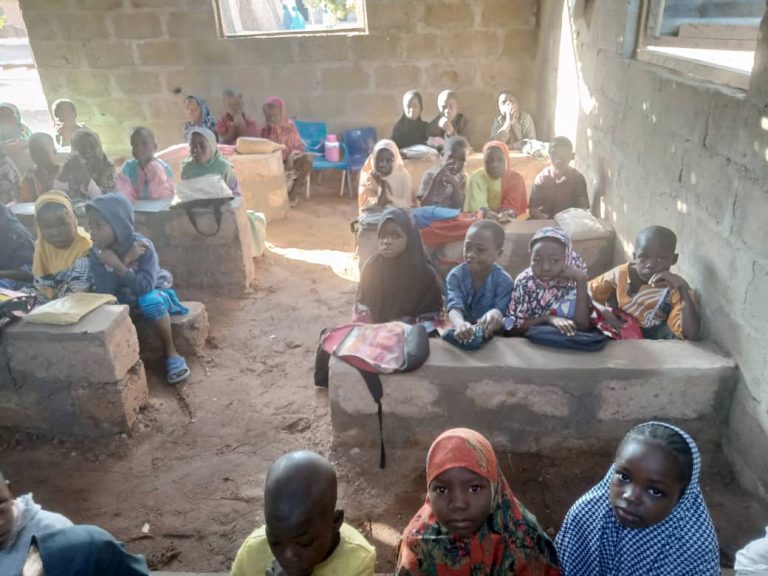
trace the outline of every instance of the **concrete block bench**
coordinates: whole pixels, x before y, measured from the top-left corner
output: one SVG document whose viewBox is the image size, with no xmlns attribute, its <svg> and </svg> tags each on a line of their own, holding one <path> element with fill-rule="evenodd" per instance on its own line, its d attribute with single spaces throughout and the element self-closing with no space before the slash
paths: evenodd
<svg viewBox="0 0 768 576">
<path fill-rule="evenodd" d="M 555 225 L 554 220 L 528 220 L 510 222 L 504 226 L 506 232 L 503 253 L 498 262 L 514 278 L 530 264 L 529 243 L 534 234 L 542 227 Z M 584 259 L 587 264 L 590 279 L 610 269 L 613 263 L 615 236 L 611 228 L 610 235 L 600 238 L 581 240 L 574 242 L 574 248 Z M 359 264 L 361 270 L 365 263 L 378 249 L 376 230 L 361 230 L 357 233 Z M 450 243 L 437 250 L 440 260 L 460 262 L 463 258 L 463 240 Z"/>
<path fill-rule="evenodd" d="M 134 204 L 135 230 L 151 239 L 160 257 L 160 265 L 172 272 L 176 286 L 184 288 L 201 289 L 215 288 L 239 292 L 247 289 L 254 277 L 253 250 L 250 237 L 250 228 L 243 199 L 237 198 L 223 208 L 220 231 L 214 236 L 208 237 L 197 233 L 183 209 L 169 209 L 170 199 L 138 202 Z M 36 234 L 34 215 L 34 204 L 17 204 L 12 210 L 29 230 Z M 215 222 L 212 213 L 198 217 L 199 228 L 205 232 L 215 230 Z M 81 224 L 87 225 L 85 215 L 80 215 Z"/>
<path fill-rule="evenodd" d="M 184 356 L 195 356 L 203 351 L 209 332 L 209 324 L 205 305 L 199 302 L 182 302 L 189 310 L 188 315 L 171 315 L 171 324 L 175 344 L 180 354 Z M 141 350 L 141 356 L 145 359 L 158 359 L 164 356 L 163 342 L 150 323 L 145 320 L 137 319 L 135 323 Z"/>
<path fill-rule="evenodd" d="M 536 346 L 521 338 L 496 338 L 477 352 L 465 352 L 437 339 L 431 340 L 431 356 L 422 368 L 411 373 L 383 376 L 384 439 L 387 448 L 427 450 L 437 435 L 448 428 L 466 426 L 486 434 L 501 451 L 552 454 L 568 449 L 611 450 L 631 425 L 657 418 L 680 423 L 704 445 L 719 443 L 720 427 L 727 415 L 737 370 L 734 361 L 709 345 L 685 342 L 634 341 L 614 342 L 598 353 L 581 353 Z M 357 370 L 333 358 L 331 365 L 330 390 L 332 424 L 335 442 L 341 447 L 366 449 L 378 447 L 379 435 L 376 405 Z"/>
<path fill-rule="evenodd" d="M 143 364 L 139 358 L 138 340 L 126 306 L 108 305 L 91 312 L 76 325 L 56 326 L 18 322 L 6 328 L 0 337 L 0 402 L 0 423 L 5 427 L 44 433 L 72 433 L 95 434 L 130 430 L 140 408 L 148 401 L 148 390 Z"/>
</svg>

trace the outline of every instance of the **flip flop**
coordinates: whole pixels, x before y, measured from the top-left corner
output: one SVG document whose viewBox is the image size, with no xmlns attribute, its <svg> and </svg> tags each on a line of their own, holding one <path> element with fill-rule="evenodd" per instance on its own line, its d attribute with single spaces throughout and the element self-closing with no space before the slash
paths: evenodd
<svg viewBox="0 0 768 576">
<path fill-rule="evenodd" d="M 175 385 L 187 380 L 190 376 L 190 370 L 184 357 L 178 356 L 166 358 L 166 379 L 169 384 Z"/>
</svg>

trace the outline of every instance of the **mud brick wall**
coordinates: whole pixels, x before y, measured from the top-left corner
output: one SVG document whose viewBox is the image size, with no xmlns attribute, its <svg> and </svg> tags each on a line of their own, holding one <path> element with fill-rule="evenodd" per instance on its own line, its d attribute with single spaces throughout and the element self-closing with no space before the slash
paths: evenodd
<svg viewBox="0 0 768 576">
<path fill-rule="evenodd" d="M 740 368 L 740 382 L 733 402 L 726 447 L 744 485 L 768 496 L 768 282 L 768 44 L 768 20 L 764 19 L 757 47 L 757 57 L 749 91 L 734 90 L 685 77 L 673 71 L 622 56 L 628 19 L 637 2 L 626 0 L 593 0 L 591 10 L 570 20 L 584 89 L 577 137 L 577 165 L 585 172 L 599 209 L 614 223 L 618 241 L 617 258 L 630 256 L 635 235 L 643 226 L 654 224 L 667 226 L 678 232 L 679 272 L 697 289 L 703 313 L 706 338 L 718 343 L 736 360 Z M 562 0 L 552 0 L 542 18 L 542 27 L 552 38 L 541 37 L 542 45 L 557 48 Z"/>
<path fill-rule="evenodd" d="M 77 102 L 81 119 L 100 133 L 108 150 L 114 154 L 128 152 L 128 132 L 133 125 L 151 125 L 161 147 L 181 141 L 184 94 L 204 96 L 216 113 L 220 112 L 222 89 L 232 86 L 244 91 L 248 109 L 262 124 L 261 104 L 268 95 L 284 96 L 290 116 L 328 122 L 332 131 L 371 125 L 387 137 L 401 112 L 401 96 L 407 89 L 421 89 L 425 99 L 425 120 L 436 115 L 436 95 L 442 88 L 458 89 L 464 110 L 472 122 L 470 138 L 477 148 L 486 142 L 495 110 L 495 96 L 500 88 L 509 87 L 517 93 L 523 107 L 536 116 L 539 111 L 535 94 L 538 0 L 368 0 L 369 35 L 286 38 L 219 39 L 211 0 L 58 0 L 55 11 L 50 0 L 20 0 L 22 11 L 48 101 L 67 96 Z"/>
</svg>

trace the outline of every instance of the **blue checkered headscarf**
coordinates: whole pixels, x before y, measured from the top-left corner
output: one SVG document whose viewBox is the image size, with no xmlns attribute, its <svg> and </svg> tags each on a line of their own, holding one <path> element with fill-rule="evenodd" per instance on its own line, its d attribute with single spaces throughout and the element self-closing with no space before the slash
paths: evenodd
<svg viewBox="0 0 768 576">
<path fill-rule="evenodd" d="M 610 483 L 615 470 L 613 465 L 602 481 L 585 494 L 571 507 L 556 538 L 556 546 L 560 560 L 563 576 L 720 576 L 719 549 L 716 534 L 699 486 L 701 463 L 700 453 L 694 441 L 687 433 L 669 424 L 654 422 L 672 429 L 681 435 L 691 448 L 693 466 L 690 483 L 670 515 L 657 525 L 642 529 L 631 529 L 623 527 L 614 516 L 610 501 Z"/>
</svg>

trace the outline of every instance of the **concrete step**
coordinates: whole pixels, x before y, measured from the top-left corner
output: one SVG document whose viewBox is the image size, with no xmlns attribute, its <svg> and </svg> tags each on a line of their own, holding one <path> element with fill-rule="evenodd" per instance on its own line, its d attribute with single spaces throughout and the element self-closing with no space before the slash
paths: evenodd
<svg viewBox="0 0 768 576">
<path fill-rule="evenodd" d="M 431 342 L 431 356 L 422 368 L 411 373 L 382 376 L 383 389 L 384 439 L 387 448 L 426 451 L 436 436 L 447 428 L 462 426 L 473 428 L 488 436 L 497 448 L 506 452 L 555 454 L 569 449 L 612 450 L 631 425 L 656 418 L 679 423 L 702 443 L 719 444 L 721 425 L 727 416 L 737 372 L 735 362 L 714 347 L 705 344 L 673 341 L 634 341 L 612 342 L 602 351 L 595 353 L 572 352 L 533 345 L 524 338 L 496 338 L 477 352 L 466 352 L 434 338 Z M 331 363 L 330 394 L 334 441 L 343 448 L 375 449 L 379 442 L 376 406 L 358 371 L 335 359 Z"/>
</svg>

